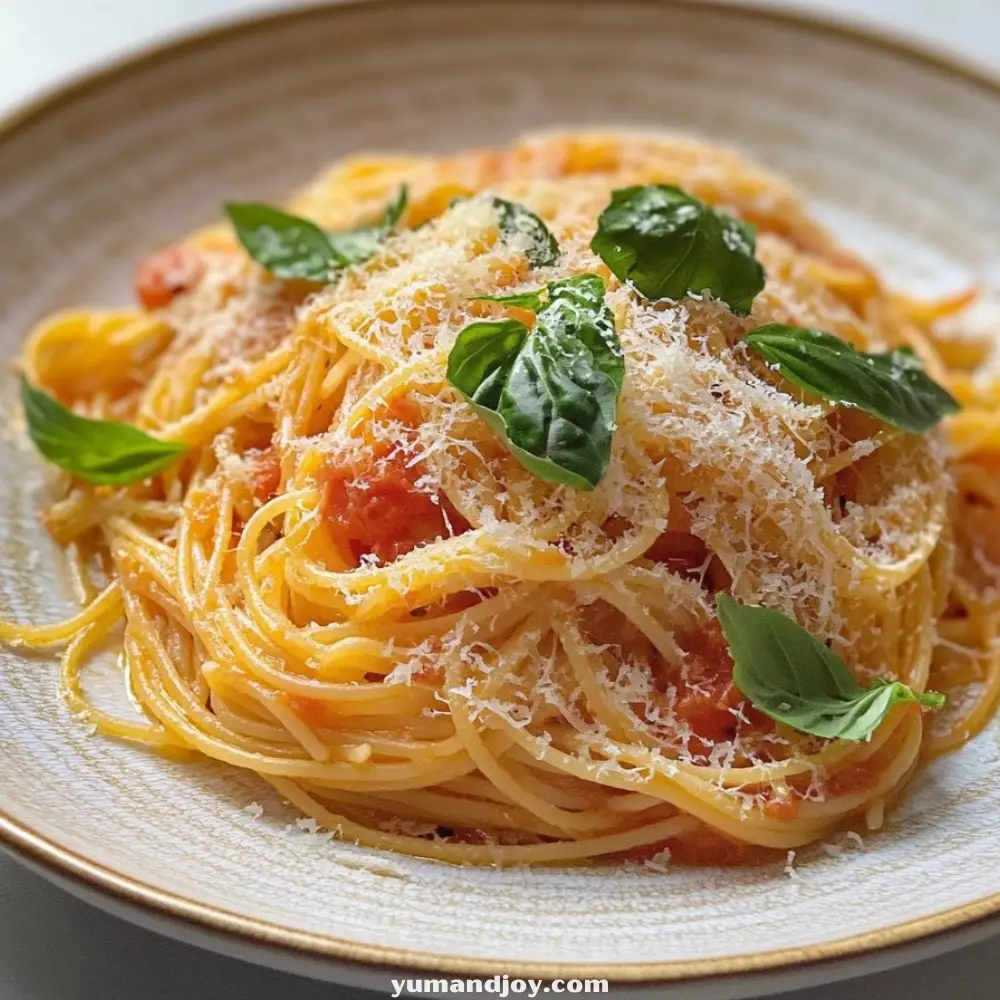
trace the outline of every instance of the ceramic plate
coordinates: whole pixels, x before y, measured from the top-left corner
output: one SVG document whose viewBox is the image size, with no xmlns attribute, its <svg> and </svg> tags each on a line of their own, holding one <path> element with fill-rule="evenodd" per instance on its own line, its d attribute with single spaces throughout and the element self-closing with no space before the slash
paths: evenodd
<svg viewBox="0 0 1000 1000">
<path fill-rule="evenodd" d="M 13 359 L 31 322 L 55 306 L 126 302 L 131 266 L 146 250 L 213 218 L 222 199 L 279 199 L 331 159 L 355 150 L 439 150 L 503 142 L 519 133 L 559 125 L 623 125 L 694 133 L 740 147 L 805 188 L 821 216 L 902 282 L 926 292 L 971 281 L 1000 284 L 1000 87 L 896 45 L 786 16 L 702 3 L 480 0 L 476 3 L 375 0 L 282 14 L 169 46 L 64 90 L 8 123 L 0 146 L 0 354 Z M 758 870 L 467 870 L 365 851 L 304 830 L 256 778 L 217 766 L 178 764 L 91 734 L 58 702 L 53 659 L 0 652 L 0 837 L 32 863 L 98 901 L 184 937 L 297 971 L 386 988 L 388 966 L 524 976 L 604 976 L 663 994 L 666 980 L 687 997 L 747 995 L 883 966 L 993 932 L 1000 909 L 1000 749 L 996 725 L 964 750 L 923 770 L 885 832 L 836 858 L 819 849 L 800 853 L 790 874 L 780 865 Z M 55 620 L 73 605 L 58 553 L 35 521 L 48 479 L 13 427 L 0 436 L 0 607 L 4 615 L 37 622 Z M 12 411 L 15 380 L 4 375 L 2 404 Z"/>
</svg>

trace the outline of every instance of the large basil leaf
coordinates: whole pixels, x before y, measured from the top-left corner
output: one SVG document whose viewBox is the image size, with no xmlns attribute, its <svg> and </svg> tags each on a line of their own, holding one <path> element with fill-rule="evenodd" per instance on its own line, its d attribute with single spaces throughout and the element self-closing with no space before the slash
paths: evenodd
<svg viewBox="0 0 1000 1000">
<path fill-rule="evenodd" d="M 821 737 L 854 740 L 864 740 L 877 728 L 893 705 L 900 702 L 915 702 L 929 708 L 940 708 L 945 696 L 934 692 L 916 693 L 904 683 L 876 680 L 869 688 L 860 687 L 842 660 L 825 645 L 791 619 L 776 610 L 754 605 L 744 605 L 721 593 L 716 598 L 718 617 L 734 663 L 734 684 L 757 709 L 772 718 L 802 732 Z"/>
<path fill-rule="evenodd" d="M 745 341 L 789 381 L 831 402 L 859 408 L 892 425 L 913 433 L 924 433 L 946 416 L 959 410 L 959 404 L 947 391 L 926 374 L 917 358 L 907 349 L 871 354 L 860 352 L 846 342 L 824 331 L 772 323 L 753 330 L 745 337 Z"/>
<path fill-rule="evenodd" d="M 617 402 L 624 376 L 624 363 L 611 312 L 604 299 L 604 284 L 598 275 L 585 275 L 550 283 L 547 303 L 538 313 L 534 330 L 515 320 L 471 324 L 460 333 L 448 359 L 448 380 L 474 403 L 477 411 L 506 442 L 511 451 L 527 469 L 543 480 L 591 490 L 601 481 L 609 461 Z"/>
<path fill-rule="evenodd" d="M 601 213 L 591 247 L 621 281 L 629 281 L 648 300 L 677 299 L 706 291 L 725 302 L 736 315 L 748 315 L 754 298 L 764 288 L 765 272 L 755 257 L 755 227 L 712 208 L 677 187 L 666 185 L 645 185 L 616 190 L 608 207 Z"/>
<path fill-rule="evenodd" d="M 268 272 L 279 279 L 327 282 L 334 269 L 344 263 L 333 250 L 325 233 L 312 222 L 266 205 L 250 203 L 228 203 L 224 209 L 232 223 L 238 238 L 250 256 Z"/>
<path fill-rule="evenodd" d="M 514 319 L 493 322 L 487 321 L 471 324 L 462 330 L 449 355 L 447 370 L 448 380 L 474 403 L 494 411 L 498 408 L 503 386 L 510 369 L 528 334 L 528 328 L 521 322 Z"/>
<path fill-rule="evenodd" d="M 185 444 L 157 439 L 130 425 L 123 423 L 85 418 L 74 413 L 45 392 L 32 386 L 24 379 L 21 386 L 21 397 L 29 435 L 43 456 L 56 465 L 91 483 L 102 485 L 123 485 L 144 479 L 174 464 L 188 450 Z"/>
<path fill-rule="evenodd" d="M 286 280 L 303 280 L 322 283 L 329 281 L 336 270 L 370 259 L 397 225 L 406 207 L 408 190 L 403 186 L 385 211 L 381 220 L 373 225 L 345 231 L 326 232 L 310 221 L 266 205 L 251 203 L 229 203 L 224 207 L 238 238 L 251 257 L 273 276 Z"/>
</svg>

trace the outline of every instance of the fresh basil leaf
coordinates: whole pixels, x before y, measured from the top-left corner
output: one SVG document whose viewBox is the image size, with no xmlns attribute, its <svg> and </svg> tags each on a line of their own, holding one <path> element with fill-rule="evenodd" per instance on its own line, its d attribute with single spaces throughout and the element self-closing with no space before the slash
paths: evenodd
<svg viewBox="0 0 1000 1000">
<path fill-rule="evenodd" d="M 494 196 L 492 201 L 499 215 L 501 231 L 507 236 L 523 236 L 527 241 L 525 256 L 534 267 L 543 267 L 555 265 L 560 257 L 560 249 L 556 239 L 541 219 L 522 205 Z"/>
<path fill-rule="evenodd" d="M 45 392 L 32 386 L 23 378 L 21 388 L 21 397 L 29 435 L 42 455 L 56 465 L 91 483 L 102 485 L 123 485 L 144 479 L 174 464 L 188 450 L 185 444 L 157 439 L 129 424 L 84 418 L 74 413 Z"/>
<path fill-rule="evenodd" d="M 914 433 L 925 433 L 947 415 L 958 411 L 961 407 L 948 392 L 925 373 L 919 360 L 907 349 L 871 354 L 860 352 L 846 342 L 824 331 L 774 323 L 759 327 L 746 335 L 745 341 L 789 381 L 831 402 L 859 408 L 895 427 Z"/>
<path fill-rule="evenodd" d="M 711 207 L 672 185 L 647 185 L 615 190 L 611 201 L 600 216 L 591 247 L 621 281 L 630 281 L 643 296 L 651 300 L 676 299 L 706 291 L 725 302 L 737 316 L 747 315 L 757 294 L 764 288 L 765 272 L 755 257 L 755 227 Z"/>
<path fill-rule="evenodd" d="M 386 209 L 382 219 L 375 225 L 339 232 L 326 232 L 310 221 L 266 205 L 251 203 L 227 203 L 225 212 L 233 224 L 237 237 L 252 258 L 273 276 L 285 280 L 303 280 L 324 283 L 329 281 L 336 270 L 365 261 L 374 255 L 402 217 L 407 203 L 407 190 L 404 184 Z"/>
<path fill-rule="evenodd" d="M 534 267 L 552 266 L 558 262 L 560 250 L 557 240 L 540 218 L 522 205 L 494 196 L 487 196 L 498 214 L 501 232 L 507 237 L 519 235 L 526 237 L 525 256 Z M 449 208 L 468 200 L 468 196 L 455 196 L 449 204 Z"/>
<path fill-rule="evenodd" d="M 465 327 L 459 335 L 449 355 L 447 367 L 447 377 L 449 382 L 476 404 L 495 412 L 498 406 L 504 381 L 514 360 L 528 335 L 528 328 L 518 320 L 477 322 Z"/>
<path fill-rule="evenodd" d="M 373 226 L 356 230 L 326 233 L 326 237 L 331 250 L 333 261 L 330 266 L 331 273 L 340 268 L 364 262 L 374 256 L 383 240 L 378 229 Z"/>
<path fill-rule="evenodd" d="M 472 324 L 460 332 L 448 360 L 448 380 L 472 402 L 478 412 L 507 443 L 510 450 L 527 469 L 541 479 L 586 490 L 593 489 L 603 477 L 609 461 L 618 398 L 624 378 L 623 354 L 614 327 L 614 318 L 605 301 L 603 280 L 597 275 L 588 274 L 551 283 L 547 288 L 548 302 L 538 313 L 534 330 L 515 320 Z"/>
<path fill-rule="evenodd" d="M 499 303 L 511 306 L 524 308 L 536 313 L 540 310 L 547 300 L 547 289 L 543 288 L 537 290 L 506 295 L 486 295 L 473 297 L 471 301 L 487 301 Z"/>
<path fill-rule="evenodd" d="M 371 258 L 394 230 L 405 211 L 408 199 L 408 188 L 403 184 L 393 200 L 387 207 L 381 220 L 375 225 L 342 232 L 329 231 L 326 235 L 340 266 L 347 266 L 363 262 Z"/>
<path fill-rule="evenodd" d="M 332 248 L 326 233 L 312 222 L 266 205 L 250 203 L 227 203 L 224 209 L 233 225 L 238 239 L 253 259 L 272 275 L 280 279 L 327 282 L 335 268 L 345 263 Z"/>
<path fill-rule="evenodd" d="M 594 363 L 612 383 L 616 396 L 621 391 L 624 375 L 624 355 L 614 325 L 614 317 L 606 302 L 604 281 L 599 275 L 585 274 L 553 282 L 548 285 L 549 305 L 544 311 L 545 319 L 544 327 L 578 338 L 590 351 Z M 613 413 L 610 423 L 614 424 Z"/>
<path fill-rule="evenodd" d="M 935 692 L 917 693 L 901 682 L 876 681 L 868 688 L 860 687 L 842 660 L 825 645 L 783 613 L 765 607 L 741 604 L 725 594 L 716 597 L 717 614 L 734 663 L 734 684 L 760 712 L 799 731 L 828 739 L 864 740 L 877 728 L 895 703 L 912 701 L 936 710 L 944 703 L 944 696 Z"/>
</svg>

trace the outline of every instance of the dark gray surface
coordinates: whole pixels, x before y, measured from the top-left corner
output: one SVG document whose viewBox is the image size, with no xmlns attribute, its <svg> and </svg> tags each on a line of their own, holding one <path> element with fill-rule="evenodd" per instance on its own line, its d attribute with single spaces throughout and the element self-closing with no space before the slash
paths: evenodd
<svg viewBox="0 0 1000 1000">
<path fill-rule="evenodd" d="M 0 999 L 5 1000 L 375 1000 L 378 994 L 324 984 L 225 958 L 142 930 L 85 904 L 0 855 Z M 796 1000 L 995 1000 L 1000 996 L 1000 939 L 889 972 L 785 995 Z"/>
</svg>

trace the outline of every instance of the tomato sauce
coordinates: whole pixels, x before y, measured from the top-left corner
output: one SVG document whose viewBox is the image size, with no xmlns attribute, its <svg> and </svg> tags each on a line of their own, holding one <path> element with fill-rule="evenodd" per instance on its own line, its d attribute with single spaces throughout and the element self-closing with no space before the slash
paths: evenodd
<svg viewBox="0 0 1000 1000">
<path fill-rule="evenodd" d="M 635 624 L 614 607 L 604 602 L 596 602 L 587 608 L 586 616 L 582 620 L 583 630 L 588 640 L 596 644 L 607 643 L 617 648 L 620 661 L 642 664 L 652 670 L 660 657 L 654 645 Z"/>
<path fill-rule="evenodd" d="M 408 467 L 400 455 L 377 467 L 363 472 L 349 465 L 330 465 L 323 473 L 323 515 L 336 541 L 349 551 L 356 565 L 360 565 L 363 555 L 373 554 L 382 562 L 391 562 L 425 543 L 459 534 L 469 529 L 469 524 L 454 508 L 443 494 L 426 492 L 415 485 L 419 471 Z"/>
<path fill-rule="evenodd" d="M 661 534 L 645 554 L 646 558 L 666 566 L 670 571 L 689 579 L 698 579 L 710 556 L 709 550 L 701 539 L 684 531 L 668 530 Z"/>
<path fill-rule="evenodd" d="M 703 742 L 710 745 L 730 740 L 735 736 L 739 719 L 728 709 L 737 707 L 743 699 L 733 684 L 733 663 L 718 623 L 713 622 L 704 628 L 681 639 L 681 645 L 687 653 L 684 675 L 673 681 L 676 688 L 675 714 L 679 720 L 688 724 L 695 735 Z"/>
<path fill-rule="evenodd" d="M 393 561 L 426 543 L 464 533 L 471 527 L 444 494 L 416 485 L 424 473 L 417 462 L 414 466 L 399 444 L 406 444 L 405 436 L 393 449 L 373 440 L 374 461 L 366 467 L 356 462 L 331 462 L 320 475 L 322 490 L 321 511 L 335 542 L 359 566 L 364 555 L 374 555 L 383 563 Z M 388 416 L 414 427 L 420 420 L 420 409 L 408 399 L 393 400 Z"/>
<path fill-rule="evenodd" d="M 685 835 L 625 852 L 622 859 L 639 863 L 650 860 L 666 849 L 669 853 L 669 863 L 684 866 L 747 866 L 760 864 L 774 859 L 776 852 L 751 844 L 734 840 L 706 827 L 700 827 Z"/>
<path fill-rule="evenodd" d="M 798 816 L 802 799 L 801 794 L 792 788 L 790 796 L 782 798 L 769 798 L 762 806 L 763 813 L 770 818 L 782 821 L 791 821 Z"/>
<path fill-rule="evenodd" d="M 674 574 L 698 583 L 710 593 L 730 589 L 732 579 L 721 560 L 713 554 L 703 540 L 693 534 L 690 512 L 683 505 L 675 504 L 671 508 L 666 529 L 644 553 L 645 558 L 665 566 Z"/>
<path fill-rule="evenodd" d="M 669 680 L 676 688 L 675 715 L 678 720 L 688 724 L 695 738 L 709 751 L 715 744 L 733 740 L 741 723 L 738 714 L 749 720 L 749 728 L 758 732 L 773 732 L 773 721 L 752 707 L 733 682 L 733 662 L 720 625 L 714 620 L 697 631 L 681 637 L 679 641 L 687 656 L 683 675 Z"/>
<path fill-rule="evenodd" d="M 251 487 L 255 500 L 261 505 L 274 497 L 278 493 L 281 477 L 281 463 L 275 447 L 270 447 L 261 451 L 249 453 L 246 457 L 252 466 L 251 481 Z"/>
<path fill-rule="evenodd" d="M 757 845 L 734 840 L 712 830 L 703 828 L 697 830 L 686 836 L 675 838 L 666 842 L 665 846 L 671 851 L 671 862 L 682 865 L 707 866 L 742 866 L 758 864 L 770 859 L 770 853 Z"/>
<path fill-rule="evenodd" d="M 192 289 L 201 279 L 204 273 L 204 264 L 197 250 L 184 244 L 175 244 L 156 252 L 143 260 L 136 269 L 133 282 L 136 297 L 145 309 L 151 311 L 166 307 L 176 296 Z"/>
<path fill-rule="evenodd" d="M 830 798 L 868 790 L 876 784 L 884 771 L 884 764 L 878 759 L 880 755 L 876 754 L 864 761 L 834 770 L 828 777 L 825 784 L 825 794 Z"/>
</svg>

